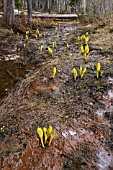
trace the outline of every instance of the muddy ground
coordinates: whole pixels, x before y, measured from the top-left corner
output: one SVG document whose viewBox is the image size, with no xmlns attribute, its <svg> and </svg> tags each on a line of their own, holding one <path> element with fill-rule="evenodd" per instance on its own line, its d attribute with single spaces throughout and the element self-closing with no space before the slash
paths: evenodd
<svg viewBox="0 0 113 170">
<path fill-rule="evenodd" d="M 66 23 L 61 21 L 60 25 L 53 22 L 50 28 L 45 25 L 39 29 L 43 36 L 37 39 L 35 37 L 35 31 L 31 31 L 29 40 L 26 42 L 25 38 L 25 34 L 16 35 L 18 43 L 21 47 L 21 51 L 19 53 L 21 62 L 29 64 L 31 66 L 30 70 L 25 79 L 18 82 L 17 83 L 11 93 L 1 102 L 0 111 L 0 132 L 1 136 L 0 140 L 1 162 L 1 166 L 3 170 L 67 170 L 113 170 L 113 114 L 113 30 L 113 26 L 103 25 L 83 25 L 75 21 Z M 47 127 L 51 124 L 55 130 L 56 129 L 57 133 L 50 147 L 42 148 L 40 141 L 36 132 L 37 127 Z M 82 35 L 89 31 L 89 44 L 90 50 L 88 62 L 86 63 L 80 51 L 80 43 L 77 39 L 78 35 Z M 75 82 L 73 78 L 73 69 L 75 66 L 79 73 L 80 64 L 83 68 L 87 67 L 87 71 L 82 78 L 78 77 Z M 98 80 L 96 77 L 96 65 L 99 60 L 101 64 L 102 76 Z M 57 67 L 57 73 L 54 79 L 50 78 L 55 66 Z M 53 50 L 53 55 L 51 56 L 48 52 L 47 48 L 48 44 Z M 57 47 L 53 48 L 51 42 L 56 41 Z M 45 48 L 41 51 L 37 48 L 41 45 Z M 23 47 L 23 43 L 27 43 L 25 50 Z M 9 47 L 15 48 L 14 43 Z M 69 47 L 66 46 L 68 42 Z"/>
</svg>

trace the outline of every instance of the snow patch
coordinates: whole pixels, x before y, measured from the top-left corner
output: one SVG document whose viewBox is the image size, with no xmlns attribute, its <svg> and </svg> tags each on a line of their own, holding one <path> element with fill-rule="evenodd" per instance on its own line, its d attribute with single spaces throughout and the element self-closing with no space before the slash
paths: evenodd
<svg viewBox="0 0 113 170">
<path fill-rule="evenodd" d="M 98 152 L 97 157 L 98 155 L 98 162 L 99 170 L 108 170 L 109 166 L 112 166 L 113 168 L 113 161 L 112 163 L 113 157 L 112 153 L 107 152 L 104 148 L 101 148 Z"/>
<path fill-rule="evenodd" d="M 68 131 L 62 132 L 62 134 L 66 139 L 68 135 L 69 136 L 72 135 L 70 136 L 77 135 L 77 132 L 72 130 L 70 130 Z"/>
</svg>

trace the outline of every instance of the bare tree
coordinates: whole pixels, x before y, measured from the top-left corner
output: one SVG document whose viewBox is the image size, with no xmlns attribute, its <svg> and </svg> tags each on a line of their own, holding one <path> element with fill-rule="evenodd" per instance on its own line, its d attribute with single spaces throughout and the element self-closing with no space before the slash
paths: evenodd
<svg viewBox="0 0 113 170">
<path fill-rule="evenodd" d="M 92 19 L 96 19 L 96 18 L 100 20 L 104 20 L 108 18 L 110 19 L 113 15 L 113 0 L 87 0 L 87 7 L 88 13 L 91 18 Z"/>
<path fill-rule="evenodd" d="M 82 3 L 83 13 L 86 14 L 86 0 L 82 0 Z"/>
<path fill-rule="evenodd" d="M 11 25 L 13 24 L 15 16 L 14 18 L 14 0 L 4 0 L 4 22 L 5 20 L 6 24 Z"/>
<path fill-rule="evenodd" d="M 27 4 L 28 16 L 28 21 L 31 26 L 32 23 L 32 1 L 30 0 L 26 0 Z"/>
</svg>

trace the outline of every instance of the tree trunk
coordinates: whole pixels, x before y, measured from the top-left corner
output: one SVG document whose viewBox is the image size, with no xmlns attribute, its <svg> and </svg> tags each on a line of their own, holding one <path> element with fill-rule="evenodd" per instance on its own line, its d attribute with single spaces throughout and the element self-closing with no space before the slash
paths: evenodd
<svg viewBox="0 0 113 170">
<path fill-rule="evenodd" d="M 86 14 L 86 0 L 82 0 L 82 3 L 83 13 Z"/>
<path fill-rule="evenodd" d="M 13 24 L 15 16 L 14 18 L 14 0 L 4 0 L 4 20 L 6 23 L 7 24 L 11 26 Z"/>
<path fill-rule="evenodd" d="M 32 1 L 31 0 L 27 0 L 27 4 L 28 16 L 28 22 L 31 26 L 32 22 Z"/>
</svg>

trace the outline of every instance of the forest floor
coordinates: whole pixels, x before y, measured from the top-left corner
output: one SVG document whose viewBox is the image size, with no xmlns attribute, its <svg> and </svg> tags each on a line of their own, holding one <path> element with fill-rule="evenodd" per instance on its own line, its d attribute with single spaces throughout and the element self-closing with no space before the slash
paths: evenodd
<svg viewBox="0 0 113 170">
<path fill-rule="evenodd" d="M 37 40 L 35 37 L 35 29 L 30 33 L 28 42 L 25 39 L 25 35 L 24 33 L 17 35 L 8 29 L 0 29 L 0 38 L 8 34 L 10 39 L 9 48 L 15 48 L 14 42 L 18 40 L 18 45 L 21 49 L 19 53 L 22 62 L 25 61 L 30 67 L 30 72 L 26 75 L 26 79 L 22 80 L 15 84 L 14 89 L 2 100 L 0 107 L 0 144 L 1 166 L 3 170 L 67 170 L 113 170 L 113 85 L 113 26 L 103 25 L 83 25 L 75 21 L 73 22 L 58 22 L 61 24 L 52 23 L 51 27 L 47 23 L 40 25 L 39 30 L 42 35 Z M 36 132 L 37 127 L 48 127 L 51 125 L 56 131 L 56 136 L 49 147 L 42 148 L 39 138 Z M 89 46 L 90 49 L 88 62 L 85 61 L 80 51 L 80 43 L 77 37 L 80 35 L 84 35 L 88 30 Z M 96 67 L 98 60 L 101 64 L 102 76 L 97 79 L 96 74 Z M 80 66 L 88 69 L 82 78 L 80 78 L 79 71 Z M 77 70 L 79 75 L 76 81 L 74 81 L 73 74 L 73 70 L 74 66 Z M 54 79 L 50 79 L 54 67 L 58 68 Z M 48 54 L 47 46 L 51 47 L 53 50 L 53 55 Z M 51 42 L 56 41 L 56 46 L 54 49 Z M 43 45 L 43 51 L 39 50 L 40 45 Z M 22 46 L 26 42 L 26 49 Z"/>
</svg>

